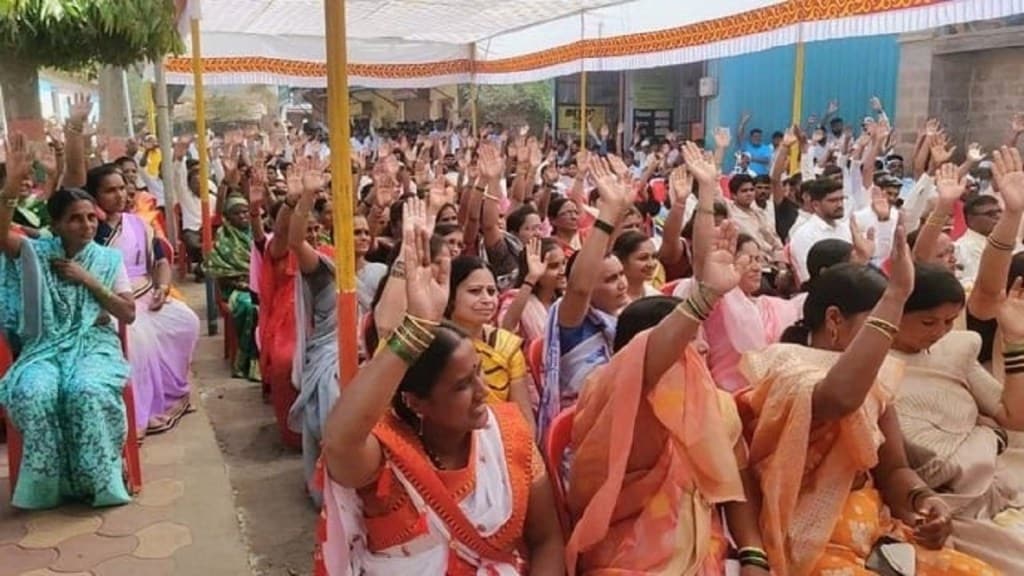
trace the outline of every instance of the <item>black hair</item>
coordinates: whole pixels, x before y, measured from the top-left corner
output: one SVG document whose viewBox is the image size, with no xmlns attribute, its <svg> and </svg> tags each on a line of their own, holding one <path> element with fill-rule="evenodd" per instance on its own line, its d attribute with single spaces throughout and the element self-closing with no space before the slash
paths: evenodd
<svg viewBox="0 0 1024 576">
<path fill-rule="evenodd" d="M 750 135 L 752 136 L 756 134 L 763 134 L 763 130 L 759 128 L 755 128 L 751 130 L 750 131 Z"/>
<path fill-rule="evenodd" d="M 829 180 L 834 180 L 833 176 L 838 175 L 842 175 L 843 171 L 841 167 L 837 165 L 827 165 L 823 170 L 821 178 Z"/>
<path fill-rule="evenodd" d="M 138 167 L 138 164 L 134 157 L 128 156 L 121 156 L 112 162 L 112 164 L 118 167 L 125 163 L 130 162 Z"/>
<path fill-rule="evenodd" d="M 974 216 L 977 211 L 985 206 L 992 204 L 998 205 L 999 203 L 997 198 L 993 196 L 978 194 L 968 199 L 964 204 L 963 211 L 965 218 L 967 217 Z"/>
<path fill-rule="evenodd" d="M 433 232 L 433 236 L 439 237 L 443 238 L 455 232 L 461 231 L 463 229 L 457 224 L 437 224 Z"/>
<path fill-rule="evenodd" d="M 488 263 L 476 256 L 465 255 L 461 255 L 451 261 L 449 291 L 448 301 L 444 316 L 449 319 L 453 312 L 458 288 L 473 272 L 483 269 L 489 271 L 493 279 L 495 276 Z"/>
<path fill-rule="evenodd" d="M 812 201 L 821 201 L 830 194 L 843 190 L 843 183 L 827 178 L 819 178 L 809 182 L 808 187 L 805 193 L 809 195 Z"/>
<path fill-rule="evenodd" d="M 87 172 L 87 177 L 85 191 L 95 198 L 99 192 L 103 181 L 106 177 L 115 174 L 123 177 L 122 173 L 118 164 L 114 163 L 107 163 L 94 167 Z"/>
<path fill-rule="evenodd" d="M 771 137 L 774 141 L 776 139 L 780 139 L 784 138 L 784 133 L 780 131 L 776 131 L 772 133 Z"/>
<path fill-rule="evenodd" d="M 753 180 L 755 186 L 761 184 L 768 184 L 770 185 L 772 181 L 769 175 L 762 174 L 754 177 Z"/>
<path fill-rule="evenodd" d="M 538 214 L 537 210 L 528 204 L 520 206 L 508 214 L 506 218 L 506 229 L 513 234 L 518 234 L 529 215 Z"/>
<path fill-rule="evenodd" d="M 831 238 L 818 241 L 809 250 L 806 262 L 809 278 L 802 289 L 807 292 L 810 288 L 809 284 L 826 269 L 838 264 L 850 262 L 853 251 L 853 245 L 841 239 Z"/>
<path fill-rule="evenodd" d="M 748 234 L 744 233 L 739 233 L 737 236 L 736 245 L 736 249 L 738 250 L 745 245 L 749 243 L 756 243 L 756 239 L 752 236 Z"/>
<path fill-rule="evenodd" d="M 629 230 L 619 235 L 616 239 L 612 248 L 612 252 L 621 262 L 625 262 L 627 258 L 645 242 L 650 238 L 644 233 L 634 230 Z"/>
<path fill-rule="evenodd" d="M 564 205 L 573 201 L 563 196 L 552 198 L 549 202 L 547 212 L 548 220 L 554 221 L 558 217 L 559 213 Z"/>
<path fill-rule="evenodd" d="M 914 289 L 904 305 L 904 313 L 923 311 L 933 309 L 944 304 L 956 304 L 962 307 L 965 303 L 965 293 L 962 285 L 955 275 L 943 266 L 927 263 L 915 263 L 915 280 Z"/>
<path fill-rule="evenodd" d="M 443 322 L 435 330 L 434 338 L 426 349 L 405 373 L 391 401 L 392 408 L 397 416 L 415 431 L 421 426 L 420 417 L 404 402 L 402 395 L 408 393 L 421 399 L 429 397 L 439 377 L 446 367 L 451 356 L 458 347 L 468 336 L 459 327 L 447 322 Z"/>
<path fill-rule="evenodd" d="M 682 300 L 673 296 L 657 295 L 638 299 L 629 304 L 618 317 L 612 351 L 617 352 L 627 345 L 636 334 L 655 326 L 671 313 Z"/>
<path fill-rule="evenodd" d="M 728 183 L 728 188 L 734 196 L 744 184 L 754 184 L 754 178 L 747 174 L 743 173 L 739 173 L 731 177 Z"/>
<path fill-rule="evenodd" d="M 518 261 L 518 274 L 514 286 L 517 288 L 521 287 L 528 273 L 527 252 L 525 248 L 519 252 Z M 553 250 L 561 250 L 561 247 L 555 239 L 550 237 L 544 237 L 540 239 L 541 241 L 541 251 L 540 255 L 543 262 L 548 253 Z"/>
<path fill-rule="evenodd" d="M 843 119 L 839 117 L 835 117 L 830 121 L 830 125 L 833 125 L 838 123 L 840 124 L 844 123 Z"/>
<path fill-rule="evenodd" d="M 444 204 L 438 209 L 437 214 L 438 216 L 447 209 L 451 209 L 451 210 L 455 211 L 457 217 L 459 212 L 457 207 L 452 203 L 449 202 Z"/>
<path fill-rule="evenodd" d="M 832 307 L 838 308 L 844 318 L 872 310 L 882 296 L 887 286 L 887 279 L 875 268 L 853 263 L 842 263 L 826 269 L 812 283 L 803 307 L 803 318 L 795 324 L 787 328 L 781 336 L 781 341 L 806 345 L 809 341 L 810 335 L 824 325 L 827 310 Z"/>
<path fill-rule="evenodd" d="M 50 217 L 51 221 L 56 222 L 62 219 L 70 207 L 75 203 L 81 201 L 87 201 L 95 205 L 94 197 L 83 190 L 76 188 L 60 188 L 51 195 L 46 204 L 47 211 Z"/>
</svg>

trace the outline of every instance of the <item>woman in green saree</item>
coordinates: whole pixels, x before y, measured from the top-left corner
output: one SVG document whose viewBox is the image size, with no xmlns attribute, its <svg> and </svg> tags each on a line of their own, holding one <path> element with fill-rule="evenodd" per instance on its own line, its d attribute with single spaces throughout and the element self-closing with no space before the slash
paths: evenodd
<svg viewBox="0 0 1024 576">
<path fill-rule="evenodd" d="M 135 309 L 130 282 L 119 251 L 101 246 L 93 241 L 98 225 L 93 199 L 82 190 L 60 189 L 47 201 L 54 238 L 29 239 L 10 232 L 12 213 L 17 204 L 17 185 L 30 166 L 23 136 L 16 134 L 8 147 L 8 177 L 0 201 L 0 240 L 5 257 L 0 260 L 3 271 L 3 310 L 7 316 L 21 315 L 17 330 L 22 345 L 18 357 L 0 383 L 0 402 L 25 441 L 21 468 L 12 503 L 22 509 L 52 508 L 66 499 L 82 500 L 96 506 L 120 505 L 131 501 L 122 476 L 122 449 L 126 435 L 126 414 L 121 392 L 130 371 L 110 317 L 127 324 L 134 320 Z"/>
<path fill-rule="evenodd" d="M 246 378 L 257 383 L 261 380 L 255 335 L 258 307 L 253 301 L 249 286 L 252 233 L 249 211 L 249 203 L 242 196 L 232 195 L 226 199 L 223 225 L 218 229 L 212 251 L 204 265 L 205 273 L 217 280 L 221 295 L 226 299 L 238 337 L 238 349 L 232 370 L 233 378 Z"/>
</svg>

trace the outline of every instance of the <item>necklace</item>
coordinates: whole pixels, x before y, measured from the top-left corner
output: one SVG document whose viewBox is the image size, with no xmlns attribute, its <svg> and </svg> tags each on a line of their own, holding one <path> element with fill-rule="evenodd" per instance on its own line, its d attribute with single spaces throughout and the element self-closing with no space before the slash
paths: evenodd
<svg viewBox="0 0 1024 576">
<path fill-rule="evenodd" d="M 442 470 L 448 469 L 437 455 L 427 444 L 423 436 L 421 434 L 419 438 L 426 454 L 432 463 L 437 469 Z"/>
</svg>

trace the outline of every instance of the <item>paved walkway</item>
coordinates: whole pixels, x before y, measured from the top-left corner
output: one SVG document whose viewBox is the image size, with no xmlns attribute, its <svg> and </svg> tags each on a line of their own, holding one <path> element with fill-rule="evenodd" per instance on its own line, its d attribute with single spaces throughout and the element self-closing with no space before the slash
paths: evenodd
<svg viewBox="0 0 1024 576">
<path fill-rule="evenodd" d="M 5 445 L 0 445 L 0 576 L 241 576 L 245 575 L 290 576 L 309 574 L 314 512 L 303 492 L 299 456 L 280 447 L 270 408 L 261 402 L 259 385 L 231 379 L 222 352 L 222 339 L 202 337 L 194 364 L 193 404 L 198 410 L 186 416 L 172 432 L 146 438 L 142 448 L 143 490 L 129 506 L 97 510 L 75 504 L 44 512 L 21 512 L 10 508 Z M 201 285 L 185 285 L 186 299 L 203 317 Z"/>
</svg>

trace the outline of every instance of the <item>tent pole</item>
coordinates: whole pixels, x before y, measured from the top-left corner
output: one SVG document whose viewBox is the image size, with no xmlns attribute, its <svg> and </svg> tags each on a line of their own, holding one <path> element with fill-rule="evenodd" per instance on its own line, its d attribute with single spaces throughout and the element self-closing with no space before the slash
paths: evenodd
<svg viewBox="0 0 1024 576">
<path fill-rule="evenodd" d="M 474 42 L 470 47 L 471 84 L 470 87 L 470 109 L 472 129 L 472 133 L 475 138 L 478 134 L 477 97 L 478 88 L 476 82 L 475 66 L 476 62 L 476 46 Z"/>
<path fill-rule="evenodd" d="M 801 29 L 800 37 L 795 47 L 794 72 L 793 98 L 792 103 L 792 121 L 793 125 L 800 126 L 802 123 L 802 100 L 804 83 L 805 61 L 805 49 Z M 799 171 L 800 163 L 799 154 L 790 154 L 789 163 L 789 174 L 792 175 Z"/>
<path fill-rule="evenodd" d="M 352 185 L 350 149 L 350 120 L 348 90 L 345 4 L 343 0 L 325 0 L 326 44 L 328 79 L 328 117 L 330 149 L 331 187 L 334 216 L 334 248 L 335 280 L 337 289 L 339 386 L 343 387 L 352 382 L 358 369 L 356 283 L 353 213 L 354 207 Z"/>
<path fill-rule="evenodd" d="M 191 29 L 192 67 L 193 72 L 197 141 L 199 160 L 199 187 L 202 216 L 202 250 L 205 262 L 212 249 L 212 231 L 209 210 L 209 167 L 208 148 L 205 113 L 205 99 L 203 81 L 203 67 L 201 55 L 200 24 L 198 18 L 192 18 L 190 23 Z M 214 296 L 212 277 L 207 276 L 205 281 L 206 287 L 207 324 L 209 335 L 216 335 L 218 330 L 217 319 L 217 308 Z"/>
<path fill-rule="evenodd" d="M 587 143 L 587 73 L 585 63 L 586 56 L 585 41 L 585 32 L 584 11 L 580 10 L 580 48 L 581 52 L 580 57 L 581 70 L 580 85 L 580 112 L 579 116 L 580 140 L 580 150 L 583 151 L 587 150 L 586 141 Z"/>
</svg>

